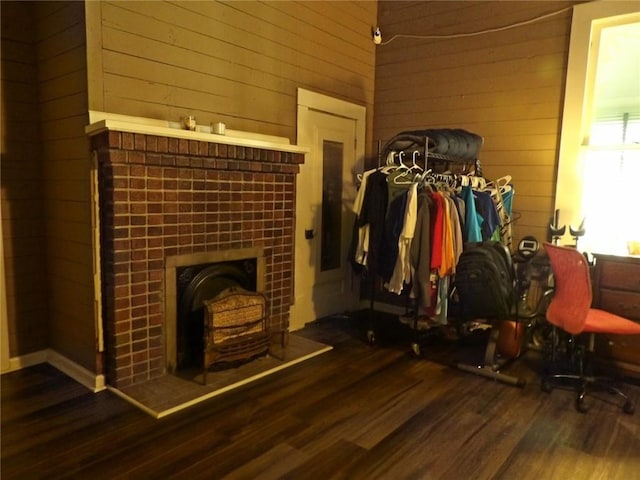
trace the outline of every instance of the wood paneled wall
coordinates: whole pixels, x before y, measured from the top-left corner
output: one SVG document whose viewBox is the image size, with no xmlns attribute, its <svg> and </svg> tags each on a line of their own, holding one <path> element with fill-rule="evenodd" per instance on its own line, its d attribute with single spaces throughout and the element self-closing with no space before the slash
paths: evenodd
<svg viewBox="0 0 640 480">
<path fill-rule="evenodd" d="M 8 312 L 11 356 L 19 356 L 50 348 L 92 370 L 96 368 L 96 333 L 94 315 L 91 229 L 89 141 L 83 131 L 88 119 L 84 3 L 71 2 L 2 2 L 2 123 L 3 127 L 2 166 L 2 214 L 8 300 Z"/>
<path fill-rule="evenodd" d="M 37 2 L 35 25 L 37 44 L 40 117 L 45 206 L 46 249 L 50 306 L 49 325 L 49 347 L 95 372 L 96 352 L 96 332 L 94 314 L 93 268 L 91 222 L 89 141 L 83 131 L 88 122 L 86 50 L 84 6 L 83 2 Z"/>
<path fill-rule="evenodd" d="M 463 128 L 482 135 L 485 140 L 480 157 L 486 177 L 497 178 L 508 174 L 512 176 L 516 191 L 514 199 L 514 240 L 533 234 L 540 240 L 546 239 L 546 229 L 552 214 L 571 17 L 571 9 L 534 23 L 482 35 L 453 38 L 427 39 L 400 38 L 377 48 L 374 137 L 384 142 L 400 131 L 427 128 Z M 379 20 L 384 42 L 396 34 L 431 35 L 449 35 L 487 30 L 510 25 L 567 8 L 576 2 L 497 1 L 487 2 L 450 1 L 436 2 L 393 2 L 379 3 Z"/>
<path fill-rule="evenodd" d="M 2 226 L 7 295 L 6 300 L 11 357 L 40 350 L 47 347 L 47 304 L 45 240 L 43 204 L 43 186 L 41 156 L 39 144 L 37 67 L 35 40 L 31 34 L 30 26 L 33 18 L 35 4 L 30 2 L 0 2 L 2 65 L 1 72 L 2 94 L 1 149 L 2 157 L 0 162 Z"/>
<path fill-rule="evenodd" d="M 367 106 L 367 144 L 372 144 L 375 50 L 369 32 L 377 17 L 377 2 L 226 2 L 204 1 L 70 2 L 2 2 L 2 43 L 3 106 L 2 213 L 10 311 L 11 355 L 15 356 L 50 347 L 92 371 L 101 370 L 96 361 L 96 331 L 94 323 L 90 185 L 90 152 L 84 131 L 89 109 L 175 121 L 187 114 L 195 115 L 200 125 L 223 120 L 229 128 L 283 136 L 296 141 L 296 88 L 301 87 Z"/>
<path fill-rule="evenodd" d="M 383 141 L 402 130 L 431 127 L 461 127 L 478 133 L 486 138 L 481 157 L 486 177 L 512 175 L 516 190 L 516 239 L 531 233 L 544 240 L 552 208 L 571 14 L 570 10 L 529 25 L 479 36 L 429 40 L 399 39 L 387 45 L 373 46 L 370 27 L 379 23 L 385 41 L 395 34 L 456 34 L 509 25 L 570 6 L 573 2 L 380 2 L 352 2 L 179 2 L 40 2 L 33 4 L 2 2 L 3 121 L 2 210 L 12 342 L 12 356 L 45 347 L 46 336 L 37 332 L 51 331 L 48 345 L 91 369 L 95 366 L 95 334 L 93 311 L 89 155 L 84 129 L 88 109 L 177 121 L 182 115 L 195 114 L 200 124 L 223 120 L 230 128 L 284 136 L 295 142 L 296 90 L 299 86 L 367 106 L 367 154 L 373 158 L 375 140 Z M 48 293 L 50 311 L 33 300 Z M 19 17 L 6 29 L 8 11 Z M 47 285 L 42 283 L 43 264 L 48 272 Z M 38 116 L 39 128 L 26 128 Z M 13 266 L 24 259 L 18 272 Z"/>
<path fill-rule="evenodd" d="M 214 121 L 223 121 L 228 128 L 283 136 L 295 141 L 297 88 L 301 87 L 367 106 L 371 125 L 374 88 L 375 49 L 370 36 L 371 26 L 376 22 L 377 6 L 376 2 L 263 2 L 171 1 L 153 2 L 153 9 L 148 2 L 105 2 L 88 10 L 93 13 L 88 20 L 99 27 L 89 53 L 96 63 L 90 66 L 90 105 L 92 109 L 175 121 L 186 115 L 195 115 L 199 124 L 207 125 Z"/>
</svg>

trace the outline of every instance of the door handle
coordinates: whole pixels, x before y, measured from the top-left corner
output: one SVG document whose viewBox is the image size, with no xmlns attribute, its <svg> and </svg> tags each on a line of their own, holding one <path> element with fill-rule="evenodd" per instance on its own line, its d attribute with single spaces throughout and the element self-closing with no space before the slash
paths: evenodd
<svg viewBox="0 0 640 480">
<path fill-rule="evenodd" d="M 305 239 L 312 239 L 315 237 L 315 233 L 313 229 L 305 229 Z"/>
</svg>

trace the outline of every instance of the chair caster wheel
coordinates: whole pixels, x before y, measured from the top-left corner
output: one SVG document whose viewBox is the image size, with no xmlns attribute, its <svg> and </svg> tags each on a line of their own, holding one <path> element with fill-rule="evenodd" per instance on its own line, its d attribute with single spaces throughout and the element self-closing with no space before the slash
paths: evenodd
<svg viewBox="0 0 640 480">
<path fill-rule="evenodd" d="M 582 397 L 579 397 L 576 401 L 575 406 L 576 410 L 581 413 L 587 413 L 588 409 L 586 403 Z"/>
<path fill-rule="evenodd" d="M 632 415 L 634 414 L 635 410 L 634 406 L 631 401 L 627 400 L 624 405 L 623 407 L 623 411 L 625 414 Z"/>
<path fill-rule="evenodd" d="M 552 391 L 552 387 L 549 381 L 547 380 L 543 380 L 541 384 L 541 390 L 546 393 L 550 393 Z"/>
<path fill-rule="evenodd" d="M 412 342 L 411 347 L 412 353 L 414 357 L 418 358 L 422 357 L 423 353 L 420 346 L 417 342 Z"/>
<path fill-rule="evenodd" d="M 369 344 L 369 345 L 374 346 L 376 342 L 375 334 L 373 330 L 368 330 L 367 333 L 367 340 Z"/>
</svg>

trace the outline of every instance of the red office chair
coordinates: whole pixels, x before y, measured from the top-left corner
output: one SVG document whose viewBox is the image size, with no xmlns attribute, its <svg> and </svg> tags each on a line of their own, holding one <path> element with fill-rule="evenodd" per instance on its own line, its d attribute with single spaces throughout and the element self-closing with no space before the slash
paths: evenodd
<svg viewBox="0 0 640 480">
<path fill-rule="evenodd" d="M 640 334 L 640 324 L 611 313 L 591 307 L 592 292 L 589 267 L 586 257 L 574 248 L 558 246 L 546 243 L 544 247 L 548 254 L 555 280 L 555 290 L 545 317 L 549 323 L 571 335 L 569 345 L 575 346 L 574 336 L 583 333 L 589 333 L 588 357 L 593 354 L 595 334 Z M 574 380 L 577 384 L 579 395 L 575 402 L 577 410 L 584 413 L 587 409 L 584 399 L 588 391 L 598 386 L 625 399 L 623 411 L 628 414 L 634 414 L 634 406 L 627 396 L 619 389 L 607 383 L 607 379 L 586 375 L 582 348 L 576 348 L 574 352 L 577 363 L 578 370 L 576 374 L 552 374 L 544 377 L 542 387 L 546 391 L 552 391 L 552 380 Z M 554 327 L 554 336 L 552 340 L 552 361 L 556 360 L 556 340 Z"/>
</svg>

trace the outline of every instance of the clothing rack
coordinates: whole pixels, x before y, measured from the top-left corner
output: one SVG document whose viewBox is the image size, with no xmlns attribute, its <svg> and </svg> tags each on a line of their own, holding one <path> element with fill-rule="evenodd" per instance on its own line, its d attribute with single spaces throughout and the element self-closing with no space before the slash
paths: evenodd
<svg viewBox="0 0 640 480">
<path fill-rule="evenodd" d="M 403 162 L 403 155 L 411 159 L 412 165 L 408 168 L 418 167 L 422 170 L 422 174 L 414 176 L 413 180 L 418 179 L 422 182 L 437 184 L 444 184 L 450 187 L 455 187 L 471 183 L 468 177 L 482 178 L 482 168 L 478 158 L 461 158 L 431 151 L 430 149 L 434 144 L 433 140 L 427 135 L 420 137 L 412 133 L 396 136 L 381 149 L 378 141 L 378 169 L 388 167 L 390 158 L 396 154 L 402 166 L 407 167 Z M 414 338 L 411 343 L 412 352 L 417 356 L 421 355 L 421 335 L 443 325 L 434 323 L 419 328 L 420 301 L 422 300 L 418 297 L 413 299 L 414 307 L 413 321 L 411 326 Z M 367 339 L 370 344 L 376 344 L 376 328 L 375 305 L 377 295 L 376 289 L 378 285 L 378 273 L 375 267 L 370 270 L 369 326 L 367 333 Z M 410 314 L 409 302 L 411 301 L 407 295 L 407 302 L 405 306 L 406 318 Z M 419 157 L 424 163 L 420 166 L 416 165 L 416 161 Z M 402 148 L 393 150 L 391 149 L 400 144 Z M 452 170 L 452 166 L 457 167 Z"/>
</svg>

